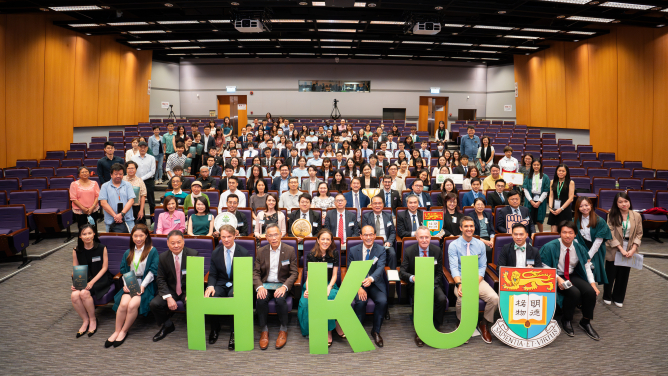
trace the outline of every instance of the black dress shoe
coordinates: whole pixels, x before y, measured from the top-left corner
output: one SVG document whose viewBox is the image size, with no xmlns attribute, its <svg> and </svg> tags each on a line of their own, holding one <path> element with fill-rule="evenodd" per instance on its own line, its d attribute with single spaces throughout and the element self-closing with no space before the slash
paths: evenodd
<svg viewBox="0 0 668 376">
<path fill-rule="evenodd" d="M 378 347 L 383 347 L 384 345 L 383 340 L 379 333 L 375 332 L 371 332 L 373 338 L 375 342 Z"/>
<path fill-rule="evenodd" d="M 163 325 L 159 332 L 153 337 L 153 341 L 156 342 L 161 340 L 165 338 L 167 335 L 175 330 L 175 326 L 173 324 L 167 327 Z"/>
<path fill-rule="evenodd" d="M 561 320 L 562 326 L 564 330 L 569 337 L 574 337 L 574 331 L 572 326 L 571 321 L 565 320 Z"/>
<path fill-rule="evenodd" d="M 228 345 L 228 350 L 233 351 L 235 350 L 235 343 L 234 336 L 234 332 L 232 332 L 230 338 Z"/>
<path fill-rule="evenodd" d="M 388 321 L 390 320 L 390 315 L 389 311 L 385 313 L 385 315 L 384 319 Z"/>
<path fill-rule="evenodd" d="M 88 327 L 82 332 L 77 332 L 76 337 L 77 338 L 79 338 L 85 335 L 87 331 Z"/>
<path fill-rule="evenodd" d="M 122 345 L 125 341 L 127 339 L 128 333 L 126 333 L 126 336 L 120 341 L 114 341 L 113 343 L 113 347 L 116 348 Z"/>
<path fill-rule="evenodd" d="M 91 331 L 88 332 L 88 337 L 92 337 L 97 331 L 97 327 L 95 330 Z"/>
<path fill-rule="evenodd" d="M 585 323 L 582 321 L 580 321 L 579 326 L 589 337 L 597 341 L 600 340 L 600 337 L 595 330 L 594 330 L 589 321 Z"/>
<path fill-rule="evenodd" d="M 219 336 L 219 330 L 221 329 L 213 329 L 210 331 L 209 340 L 209 344 L 215 344 Z"/>
<path fill-rule="evenodd" d="M 104 346 L 105 348 L 109 348 L 113 346 L 114 342 L 107 340 L 106 339 Z"/>
<path fill-rule="evenodd" d="M 424 342 L 420 339 L 418 335 L 416 334 L 415 338 L 415 342 L 418 347 L 422 347 L 424 346 Z"/>
</svg>

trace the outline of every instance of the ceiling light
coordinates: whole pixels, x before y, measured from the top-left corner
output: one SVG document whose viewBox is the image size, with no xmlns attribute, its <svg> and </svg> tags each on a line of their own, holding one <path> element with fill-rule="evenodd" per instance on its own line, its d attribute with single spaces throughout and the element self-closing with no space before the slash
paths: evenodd
<svg viewBox="0 0 668 376">
<path fill-rule="evenodd" d="M 227 39 L 199 39 L 198 42 L 203 42 L 201 43 L 210 42 L 228 42 L 231 40 Z"/>
<path fill-rule="evenodd" d="M 210 23 L 231 23 L 231 20 L 209 20 Z"/>
<path fill-rule="evenodd" d="M 413 57 L 413 55 L 387 55 L 390 57 Z"/>
<path fill-rule="evenodd" d="M 445 58 L 445 56 L 420 56 L 420 58 Z"/>
<path fill-rule="evenodd" d="M 666 9 L 661 10 L 661 12 L 668 12 L 668 8 L 664 8 Z"/>
<path fill-rule="evenodd" d="M 268 42 L 271 40 L 269 39 L 237 39 L 238 42 Z"/>
<path fill-rule="evenodd" d="M 158 24 L 194 24 L 198 23 L 198 21 L 188 20 L 178 20 L 176 21 L 157 21 Z"/>
<path fill-rule="evenodd" d="M 541 0 L 543 1 L 552 2 L 556 2 L 574 4 L 578 4 L 583 5 L 588 3 L 592 0 Z"/>
<path fill-rule="evenodd" d="M 508 45 L 503 45 L 485 44 L 480 44 L 479 47 L 483 47 L 500 48 L 510 48 L 510 46 Z"/>
<path fill-rule="evenodd" d="M 93 34 L 90 33 L 85 33 L 85 35 L 89 36 Z"/>
<path fill-rule="evenodd" d="M 173 7 L 173 4 L 169 3 L 165 3 L 164 6 L 169 7 Z"/>
<path fill-rule="evenodd" d="M 231 2 L 231 5 L 233 6 L 237 6 L 240 4 L 237 2 Z"/>
<path fill-rule="evenodd" d="M 286 42 L 309 42 L 312 40 L 310 39 L 279 39 L 279 41 Z"/>
<path fill-rule="evenodd" d="M 540 32 L 553 33 L 560 32 L 560 30 L 552 29 L 544 29 L 528 28 L 524 28 L 520 30 L 522 31 L 533 32 Z"/>
<path fill-rule="evenodd" d="M 569 31 L 566 33 L 570 34 L 587 35 L 592 35 L 596 34 L 596 32 L 592 32 L 578 31 Z"/>
<path fill-rule="evenodd" d="M 128 31 L 128 33 L 133 34 L 142 34 L 161 33 L 167 33 L 163 30 L 145 30 L 141 31 Z"/>
<path fill-rule="evenodd" d="M 497 58 L 479 58 L 482 60 L 500 60 Z"/>
<path fill-rule="evenodd" d="M 508 38 L 523 39 L 529 39 L 533 40 L 538 39 L 541 37 L 529 36 L 509 35 L 505 35 L 504 38 Z"/>
<path fill-rule="evenodd" d="M 376 7 L 376 3 L 369 3 L 368 6 L 369 7 L 373 8 Z"/>
<path fill-rule="evenodd" d="M 337 42 L 346 43 L 350 43 L 354 40 L 350 39 L 320 39 L 321 42 Z"/>
<path fill-rule="evenodd" d="M 238 53 L 225 53 L 225 55 L 248 55 L 251 54 L 247 52 L 243 53 L 240 53 L 236 52 Z"/>
<path fill-rule="evenodd" d="M 181 56 L 186 55 L 188 54 L 182 53 L 176 53 L 174 54 L 166 54 L 169 56 Z"/>
<path fill-rule="evenodd" d="M 469 50 L 469 52 L 480 53 L 498 53 L 498 51 L 479 50 Z"/>
<path fill-rule="evenodd" d="M 506 14 L 506 11 L 502 10 L 501 10 L 496 13 L 500 14 Z"/>
<path fill-rule="evenodd" d="M 587 17 L 575 16 L 571 16 L 566 18 L 569 20 L 580 21 L 594 22 L 609 23 L 615 20 L 613 19 L 603 18 Z"/>
<path fill-rule="evenodd" d="M 315 53 L 290 53 L 290 55 L 315 55 Z"/>
<path fill-rule="evenodd" d="M 128 41 L 129 44 L 148 44 L 152 43 L 152 41 Z"/>
<path fill-rule="evenodd" d="M 434 9 L 438 11 L 443 10 L 443 7 L 441 6 L 435 6 L 435 7 Z"/>
<path fill-rule="evenodd" d="M 357 20 L 316 20 L 316 22 L 321 23 L 343 23 L 347 24 L 358 23 L 360 22 Z"/>
<path fill-rule="evenodd" d="M 400 43 L 409 44 L 434 44 L 434 42 L 420 41 L 403 41 Z"/>
<path fill-rule="evenodd" d="M 187 43 L 191 41 L 189 40 L 160 40 L 157 42 L 162 43 Z"/>
<path fill-rule="evenodd" d="M 202 56 L 207 55 L 218 55 L 218 53 L 192 53 L 192 55 L 198 55 Z"/>
<path fill-rule="evenodd" d="M 275 53 L 256 53 L 256 55 L 282 55 L 282 53 L 277 53 L 273 52 Z"/>
<path fill-rule="evenodd" d="M 347 32 L 354 33 L 358 31 L 355 29 L 320 29 L 317 31 L 324 32 Z"/>
<path fill-rule="evenodd" d="M 648 5 L 632 4 L 628 3 L 612 2 L 609 1 L 604 3 L 600 4 L 600 6 L 609 7 L 640 10 L 649 10 L 649 9 L 654 7 L 654 5 Z"/>
<path fill-rule="evenodd" d="M 361 56 L 378 57 L 382 55 L 378 54 L 355 54 L 355 56 Z"/>
<path fill-rule="evenodd" d="M 441 25 L 444 27 L 462 27 L 465 25 L 463 24 L 446 24 L 448 23 Z"/>
<path fill-rule="evenodd" d="M 574 40 L 574 42 L 579 42 L 579 40 Z"/>
<path fill-rule="evenodd" d="M 114 23 L 108 23 L 109 26 L 125 26 L 142 25 L 147 25 L 147 22 L 116 22 Z"/>
<path fill-rule="evenodd" d="M 350 46 L 321 46 L 321 48 L 342 48 L 349 49 L 352 47 Z"/>
<path fill-rule="evenodd" d="M 86 24 L 69 24 L 70 27 L 95 27 L 99 26 L 98 24 L 90 23 Z"/>
<path fill-rule="evenodd" d="M 385 25 L 403 25 L 406 23 L 402 21 L 371 21 L 370 24 Z"/>
<path fill-rule="evenodd" d="M 361 40 L 362 43 L 394 43 L 394 41 L 390 40 Z"/>
<path fill-rule="evenodd" d="M 90 5 L 86 6 L 70 6 L 52 7 L 48 7 L 52 10 L 57 11 L 77 11 L 94 10 L 98 10 L 102 9 L 101 7 L 94 5 Z"/>
<path fill-rule="evenodd" d="M 473 28 L 488 29 L 508 30 L 512 30 L 514 28 L 510 27 L 496 26 L 478 25 L 474 25 Z"/>
<path fill-rule="evenodd" d="M 175 47 L 171 47 L 171 49 L 199 49 L 203 47 L 198 46 L 173 46 Z"/>
<path fill-rule="evenodd" d="M 271 19 L 270 21 L 273 23 L 303 23 L 306 22 L 302 19 Z"/>
<path fill-rule="evenodd" d="M 354 5 L 354 7 L 364 7 L 366 6 L 366 2 L 355 2 Z"/>
<path fill-rule="evenodd" d="M 539 49 L 539 47 L 531 46 L 516 46 L 517 49 L 531 49 L 536 50 L 534 49 Z"/>
<path fill-rule="evenodd" d="M 326 5 L 324 1 L 312 1 L 312 5 L 315 6 L 324 6 Z"/>
<path fill-rule="evenodd" d="M 308 2 L 303 1 L 299 3 L 299 5 L 304 6 L 308 5 Z"/>
<path fill-rule="evenodd" d="M 659 28 L 663 27 L 666 25 L 664 24 L 660 24 L 655 27 Z"/>
<path fill-rule="evenodd" d="M 440 44 L 444 45 L 461 46 L 472 46 L 472 44 L 468 43 L 458 43 L 448 42 L 444 42 Z"/>
</svg>

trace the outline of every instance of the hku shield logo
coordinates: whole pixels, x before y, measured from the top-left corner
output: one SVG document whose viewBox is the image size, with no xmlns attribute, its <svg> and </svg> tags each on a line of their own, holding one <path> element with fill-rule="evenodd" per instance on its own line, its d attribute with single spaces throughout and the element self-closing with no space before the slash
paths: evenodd
<svg viewBox="0 0 668 376">
<path fill-rule="evenodd" d="M 498 320 L 492 328 L 492 331 L 498 339 L 510 346 L 521 349 L 533 349 L 543 347 L 552 342 L 561 332 L 556 320 L 552 320 L 556 306 L 556 269 L 545 269 L 523 268 L 501 267 L 499 285 L 499 308 L 502 319 Z"/>
</svg>

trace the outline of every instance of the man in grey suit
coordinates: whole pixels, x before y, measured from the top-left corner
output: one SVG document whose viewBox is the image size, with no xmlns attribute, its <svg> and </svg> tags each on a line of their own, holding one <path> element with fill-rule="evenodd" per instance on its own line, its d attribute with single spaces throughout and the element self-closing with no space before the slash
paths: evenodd
<svg viewBox="0 0 668 376">
<path fill-rule="evenodd" d="M 312 195 L 312 197 L 316 197 L 318 194 L 318 190 L 319 184 L 324 182 L 316 176 L 317 172 L 317 167 L 313 166 L 308 166 L 307 172 L 308 170 L 309 177 L 302 180 L 301 186 L 301 190 L 306 192 Z"/>
<path fill-rule="evenodd" d="M 346 209 L 346 200 L 343 194 L 339 193 L 335 198 L 335 202 L 336 210 L 327 211 L 324 228 L 328 229 L 337 237 L 341 238 L 343 244 L 345 244 L 347 237 L 357 237 L 360 233 L 360 226 L 359 221 L 357 221 L 356 215 Z"/>
<path fill-rule="evenodd" d="M 362 216 L 361 227 L 370 226 L 374 227 L 375 233 L 384 239 L 384 247 L 387 251 L 387 265 L 395 271 L 397 264 L 396 252 L 393 246 L 396 240 L 396 230 L 391 215 L 383 211 L 384 204 L 382 196 L 373 196 L 371 206 L 373 210 L 372 212 L 367 212 Z"/>
<path fill-rule="evenodd" d="M 371 298 L 375 304 L 374 311 L 373 327 L 370 333 L 378 347 L 383 347 L 383 340 L 380 334 L 380 330 L 385 312 L 387 307 L 387 294 L 384 276 L 383 276 L 385 264 L 385 249 L 374 242 L 377 234 L 373 226 L 367 225 L 362 227 L 362 237 L 363 243 L 351 248 L 348 252 L 348 265 L 355 261 L 373 260 L 373 263 L 366 277 L 362 283 L 353 302 L 354 306 L 354 310 L 362 324 L 366 315 L 366 309 L 368 298 Z"/>
</svg>

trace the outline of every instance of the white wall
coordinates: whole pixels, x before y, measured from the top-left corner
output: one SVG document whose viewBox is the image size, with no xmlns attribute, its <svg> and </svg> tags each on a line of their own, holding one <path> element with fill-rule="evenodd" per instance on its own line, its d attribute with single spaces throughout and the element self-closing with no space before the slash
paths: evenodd
<svg viewBox="0 0 668 376">
<path fill-rule="evenodd" d="M 515 120 L 516 116 L 514 89 L 514 69 L 513 65 L 507 65 L 503 66 L 496 66 L 487 68 L 487 90 L 486 115 L 488 119 L 492 119 Z M 512 105 L 512 111 L 504 111 L 504 105 Z"/>
<path fill-rule="evenodd" d="M 151 90 L 150 105 L 149 116 L 166 118 L 170 110 L 161 108 L 161 102 L 168 102 L 174 105 L 173 110 L 178 118 L 180 115 L 180 94 L 179 90 L 180 86 L 179 80 L 180 72 L 180 66 L 176 63 L 169 63 L 153 61 L 152 65 Z"/>
</svg>

